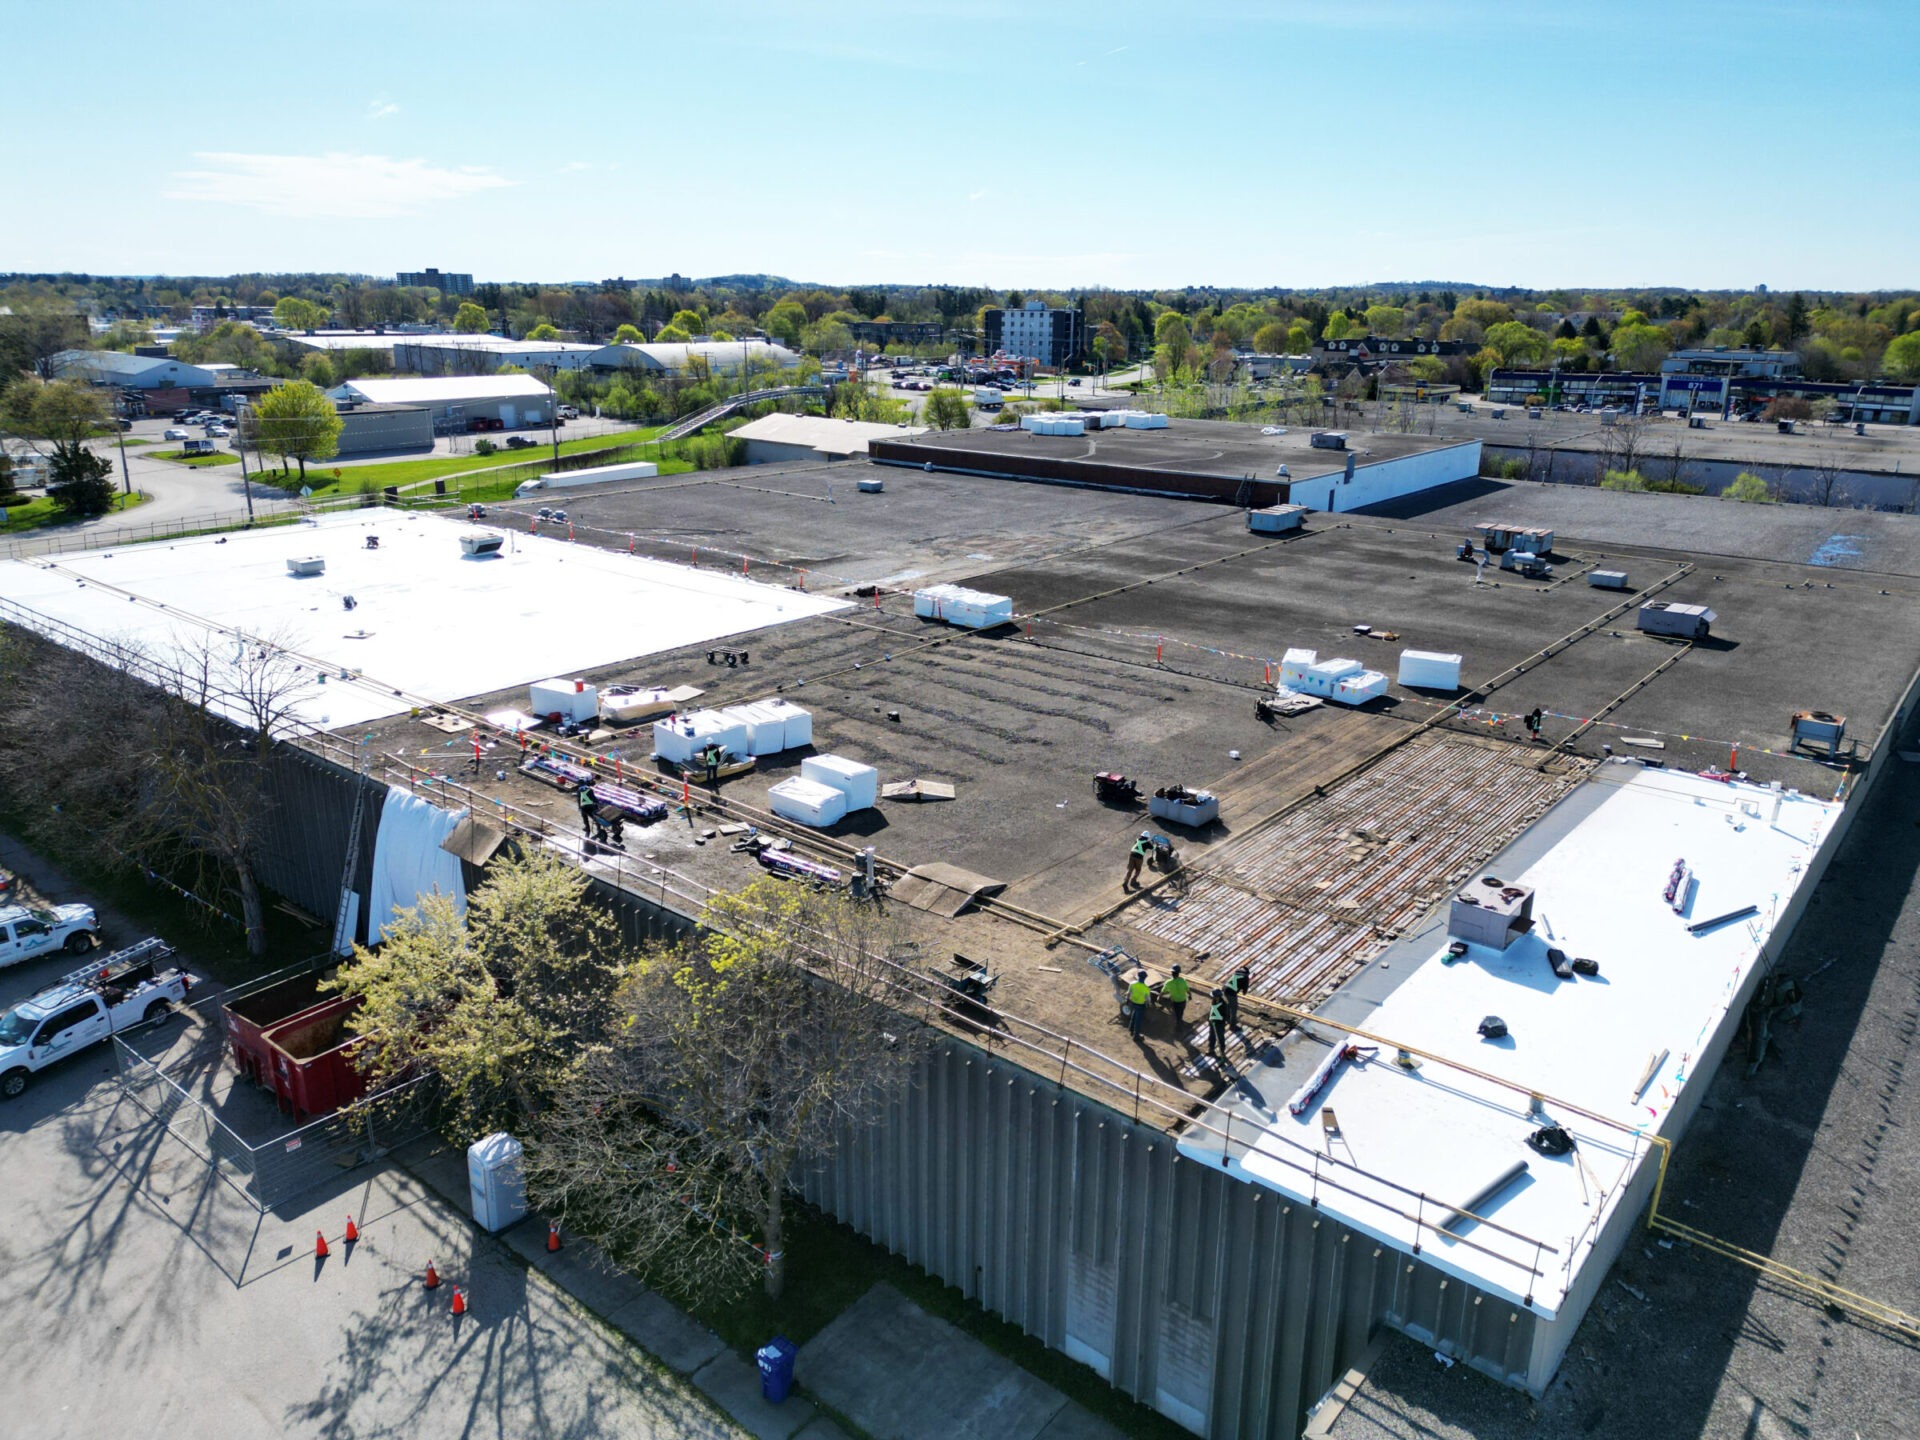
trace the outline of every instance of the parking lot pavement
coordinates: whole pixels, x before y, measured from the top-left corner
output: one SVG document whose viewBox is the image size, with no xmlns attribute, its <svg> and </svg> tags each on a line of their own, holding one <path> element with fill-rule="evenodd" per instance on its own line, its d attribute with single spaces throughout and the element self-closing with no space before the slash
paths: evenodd
<svg viewBox="0 0 1920 1440">
<path fill-rule="evenodd" d="M 476 1234 L 463 1218 L 396 1167 L 356 1169 L 277 1212 L 260 1214 L 229 1183 L 119 1092 L 110 1045 L 39 1078 L 23 1098 L 1 1105 L 0 1326 L 9 1337 L 4 1433 L 26 1436 L 130 1433 L 158 1436 L 499 1437 L 717 1437 L 743 1434 L 689 1384 L 619 1340 L 505 1249 Z M 45 980 L 13 970 L 0 979 L 0 999 L 11 1003 Z M 453 1285 L 468 1294 L 469 1314 L 449 1314 Z M 428 1292 L 420 1277 L 431 1260 L 446 1283 Z M 315 1260 L 315 1232 L 326 1232 L 332 1255 Z M 349 1247 L 341 1236 L 351 1214 L 362 1237 Z"/>
</svg>

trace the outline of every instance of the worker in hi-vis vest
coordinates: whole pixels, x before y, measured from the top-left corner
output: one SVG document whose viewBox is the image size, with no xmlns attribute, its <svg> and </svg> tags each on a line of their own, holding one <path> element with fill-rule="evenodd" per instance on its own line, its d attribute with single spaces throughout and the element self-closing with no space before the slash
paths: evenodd
<svg viewBox="0 0 1920 1440">
<path fill-rule="evenodd" d="M 1172 1012 L 1177 1032 L 1184 1030 L 1184 1011 L 1190 996 L 1190 986 L 1179 965 L 1174 965 L 1169 978 L 1159 986 L 1159 996 Z"/>
<path fill-rule="evenodd" d="M 1130 1007 L 1129 1018 L 1130 1033 L 1135 1039 L 1141 1035 L 1144 1027 L 1146 1011 L 1151 999 L 1152 992 L 1147 980 L 1147 972 L 1141 969 L 1128 987 L 1127 996 Z"/>
<path fill-rule="evenodd" d="M 1225 1003 L 1222 991 L 1216 989 L 1210 993 L 1208 1015 L 1209 1031 L 1208 1054 L 1225 1058 L 1226 1035 Z"/>
</svg>

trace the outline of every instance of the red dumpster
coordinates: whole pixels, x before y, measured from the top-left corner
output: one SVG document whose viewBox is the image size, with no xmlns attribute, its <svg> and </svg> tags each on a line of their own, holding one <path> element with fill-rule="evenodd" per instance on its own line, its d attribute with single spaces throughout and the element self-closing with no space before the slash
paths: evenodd
<svg viewBox="0 0 1920 1440">
<path fill-rule="evenodd" d="M 271 1058 L 271 1084 L 281 1106 L 301 1122 L 326 1115 L 355 1102 L 367 1092 L 366 1078 L 353 1066 L 353 1055 L 361 1043 L 344 1028 L 347 1017 L 363 1003 L 363 995 L 337 996 L 265 1029 L 261 1034 Z"/>
<path fill-rule="evenodd" d="M 271 1090 L 273 1058 L 262 1034 L 267 1028 L 338 998 L 320 990 L 322 975 L 310 971 L 276 983 L 223 1006 L 224 1022 L 234 1063 L 242 1075 Z"/>
</svg>

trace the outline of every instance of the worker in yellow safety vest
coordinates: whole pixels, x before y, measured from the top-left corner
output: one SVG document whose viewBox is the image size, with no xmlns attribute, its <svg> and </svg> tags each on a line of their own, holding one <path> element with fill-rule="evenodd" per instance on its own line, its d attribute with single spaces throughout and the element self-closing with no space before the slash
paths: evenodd
<svg viewBox="0 0 1920 1440">
<path fill-rule="evenodd" d="M 1130 1035 L 1137 1039 L 1142 1034 L 1147 1008 L 1151 1001 L 1152 991 L 1147 979 L 1147 972 L 1141 969 L 1128 987 L 1127 996 L 1130 1008 L 1128 1016 Z"/>
<path fill-rule="evenodd" d="M 1169 978 L 1159 986 L 1160 998 L 1172 1012 L 1177 1033 L 1184 1030 L 1184 1011 L 1190 996 L 1190 986 L 1179 965 L 1174 965 Z"/>
</svg>

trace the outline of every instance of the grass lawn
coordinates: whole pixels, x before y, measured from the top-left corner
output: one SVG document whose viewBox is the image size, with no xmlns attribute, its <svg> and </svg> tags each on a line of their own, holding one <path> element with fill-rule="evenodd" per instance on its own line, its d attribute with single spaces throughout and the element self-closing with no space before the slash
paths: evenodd
<svg viewBox="0 0 1920 1440">
<path fill-rule="evenodd" d="M 475 470 L 540 462 L 551 457 L 552 447 L 545 443 L 518 450 L 502 449 L 493 455 L 432 456 L 415 459 L 341 466 L 309 464 L 307 482 L 318 496 L 361 491 L 365 487 L 381 488 L 422 483 Z M 664 427 L 651 427 L 561 442 L 561 455 L 579 454 L 642 443 L 656 438 Z M 297 480 L 288 487 L 298 490 Z"/>
<path fill-rule="evenodd" d="M 22 503 L 11 504 L 5 511 L 5 523 L 0 525 L 0 534 L 12 534 L 70 522 L 71 518 L 42 495 Z M 116 494 L 112 508 L 113 512 L 125 511 L 145 501 L 149 497 L 136 491 L 133 495 Z"/>
<path fill-rule="evenodd" d="M 231 452 L 217 452 L 205 455 L 187 455 L 182 452 L 155 453 L 152 458 L 164 460 L 191 468 L 204 468 L 223 465 L 238 465 L 239 457 Z"/>
</svg>

